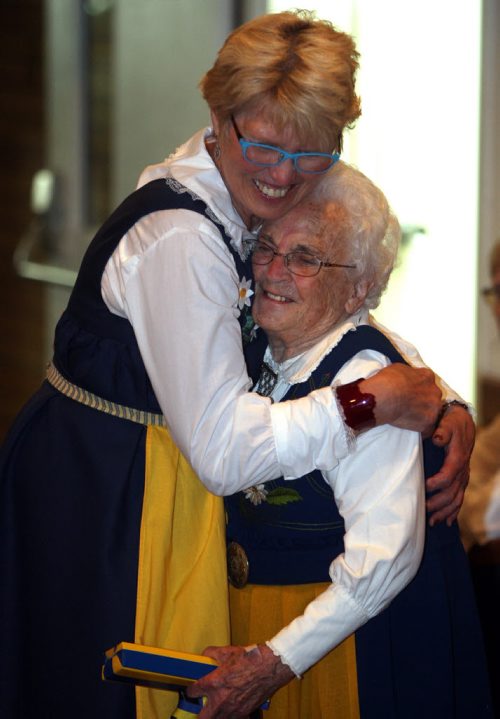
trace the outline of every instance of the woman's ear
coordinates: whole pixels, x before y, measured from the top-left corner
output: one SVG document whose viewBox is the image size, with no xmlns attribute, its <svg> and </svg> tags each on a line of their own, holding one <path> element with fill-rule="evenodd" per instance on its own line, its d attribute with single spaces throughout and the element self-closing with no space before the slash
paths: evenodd
<svg viewBox="0 0 500 719">
<path fill-rule="evenodd" d="M 361 280 L 352 286 L 352 292 L 345 304 L 345 309 L 347 314 L 350 315 L 354 314 L 363 304 L 369 291 L 374 283 L 370 283 L 366 280 Z"/>
</svg>

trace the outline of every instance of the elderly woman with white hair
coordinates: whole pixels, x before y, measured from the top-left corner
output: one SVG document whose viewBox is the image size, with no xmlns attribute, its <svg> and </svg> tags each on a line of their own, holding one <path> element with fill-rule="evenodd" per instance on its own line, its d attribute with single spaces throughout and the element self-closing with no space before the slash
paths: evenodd
<svg viewBox="0 0 500 719">
<path fill-rule="evenodd" d="M 351 438 L 355 450 L 326 471 L 316 471 L 295 481 L 283 480 L 255 486 L 227 499 L 231 619 L 233 647 L 206 649 L 221 666 L 189 690 L 190 695 L 209 697 L 199 717 L 244 717 L 275 691 L 267 717 L 294 719 L 332 717 L 336 719 L 405 717 L 411 718 L 491 717 L 483 649 L 467 566 L 456 525 L 426 526 L 424 477 L 436 472 L 443 460 L 442 451 L 415 432 L 385 425 Z M 370 316 L 369 310 L 377 306 L 394 264 L 401 230 L 382 192 L 356 169 L 340 162 L 312 195 L 280 219 L 265 224 L 252 252 L 256 289 L 252 317 L 267 333 L 266 367 L 255 389 L 277 401 L 299 397 L 319 387 L 342 385 L 355 399 L 361 380 L 402 357 Z M 372 409 L 369 397 L 362 410 L 369 425 Z"/>
</svg>

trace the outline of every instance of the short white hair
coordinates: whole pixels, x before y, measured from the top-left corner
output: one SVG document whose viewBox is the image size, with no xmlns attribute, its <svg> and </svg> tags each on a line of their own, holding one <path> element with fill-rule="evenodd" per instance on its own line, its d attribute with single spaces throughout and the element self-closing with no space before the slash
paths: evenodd
<svg viewBox="0 0 500 719">
<path fill-rule="evenodd" d="M 369 289 L 363 305 L 369 309 L 377 308 L 396 261 L 401 235 L 401 229 L 399 223 L 382 191 L 360 171 L 345 162 L 339 161 L 321 180 L 307 200 L 319 209 L 318 221 L 322 231 L 328 235 L 333 229 L 328 221 L 329 211 L 340 207 L 342 212 L 336 212 L 335 237 L 349 244 L 348 260 L 357 265 L 355 270 L 349 270 L 355 284 L 361 281 L 367 281 Z"/>
</svg>

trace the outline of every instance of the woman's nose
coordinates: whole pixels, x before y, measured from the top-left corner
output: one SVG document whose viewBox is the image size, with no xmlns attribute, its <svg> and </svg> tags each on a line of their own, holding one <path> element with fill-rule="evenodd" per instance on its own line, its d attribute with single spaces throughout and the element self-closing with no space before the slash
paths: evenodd
<svg viewBox="0 0 500 719">
<path fill-rule="evenodd" d="M 293 161 L 291 158 L 285 160 L 278 165 L 269 166 L 269 172 L 273 182 L 279 185 L 286 185 L 290 184 L 296 172 Z"/>
<path fill-rule="evenodd" d="M 275 254 L 271 262 L 265 266 L 268 278 L 277 280 L 282 279 L 284 276 L 289 277 L 289 271 L 286 262 L 286 256 L 279 254 Z"/>
</svg>

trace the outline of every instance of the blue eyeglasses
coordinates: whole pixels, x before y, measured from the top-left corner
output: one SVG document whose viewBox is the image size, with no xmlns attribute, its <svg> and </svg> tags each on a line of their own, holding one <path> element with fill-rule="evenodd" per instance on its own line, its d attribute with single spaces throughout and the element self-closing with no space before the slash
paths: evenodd
<svg viewBox="0 0 500 719">
<path fill-rule="evenodd" d="M 336 152 L 332 154 L 327 153 L 307 152 L 289 153 L 281 148 L 275 146 L 248 141 L 244 139 L 237 126 L 233 116 L 231 116 L 231 121 L 240 145 L 242 149 L 244 159 L 253 164 L 260 166 L 275 166 L 279 165 L 288 159 L 293 160 L 294 167 L 296 171 L 307 174 L 319 174 L 324 173 L 330 169 L 340 158 L 340 154 Z"/>
</svg>

